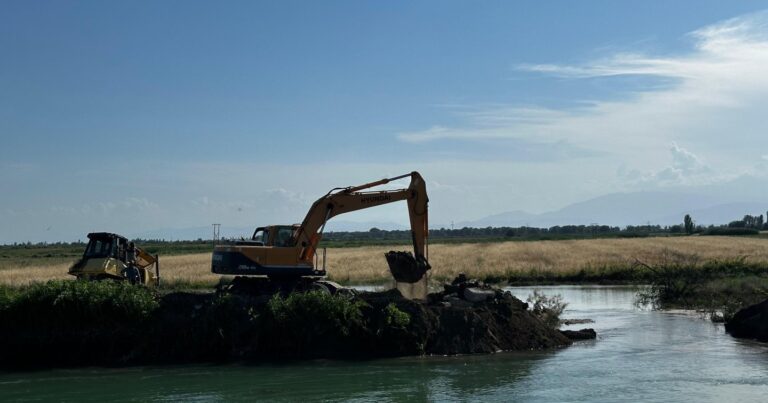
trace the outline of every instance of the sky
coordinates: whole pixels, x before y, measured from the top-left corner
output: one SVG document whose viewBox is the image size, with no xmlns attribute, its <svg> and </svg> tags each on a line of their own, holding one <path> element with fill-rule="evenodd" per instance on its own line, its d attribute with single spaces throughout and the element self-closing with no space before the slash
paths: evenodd
<svg viewBox="0 0 768 403">
<path fill-rule="evenodd" d="M 94 230 L 136 234 L 151 230 L 199 227 L 221 222 L 223 228 L 300 222 L 312 202 L 333 187 L 355 185 L 416 170 L 427 179 L 431 224 L 445 225 L 509 211 L 545 212 L 606 194 L 671 189 L 694 189 L 751 178 L 764 181 L 768 173 L 765 118 L 768 101 L 768 13 L 765 2 L 681 1 L 614 2 L 403 1 L 243 2 L 164 1 L 160 2 L 3 1 L 0 12 L 0 243 L 75 240 Z M 345 215 L 344 220 L 408 225 L 405 205 L 394 205 Z"/>
</svg>

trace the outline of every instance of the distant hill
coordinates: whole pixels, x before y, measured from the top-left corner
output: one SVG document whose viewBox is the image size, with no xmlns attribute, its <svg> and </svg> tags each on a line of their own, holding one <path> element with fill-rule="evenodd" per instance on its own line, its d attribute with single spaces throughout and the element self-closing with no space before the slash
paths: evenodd
<svg viewBox="0 0 768 403">
<path fill-rule="evenodd" d="M 647 192 L 646 192 L 632 192 L 611 194 L 572 204 L 561 209 L 540 214 L 531 214 L 519 211 L 515 211 L 488 216 L 477 220 L 460 222 L 456 227 L 484 227 L 517 226 L 549 227 L 559 225 L 587 225 L 595 223 L 603 225 L 620 226 L 649 224 L 668 225 L 681 223 L 685 214 L 690 214 L 698 224 L 706 225 L 713 224 L 726 224 L 731 221 L 739 219 L 746 214 L 764 214 L 768 208 L 768 199 L 764 202 L 725 202 L 722 193 Z"/>
<path fill-rule="evenodd" d="M 672 188 L 668 190 L 629 192 L 608 194 L 568 205 L 558 210 L 537 214 L 516 210 L 490 215 L 479 219 L 457 222 L 453 228 L 471 227 L 480 228 L 510 226 L 549 227 L 559 225 L 586 225 L 595 224 L 617 226 L 653 224 L 658 225 L 681 224 L 684 214 L 690 214 L 696 223 L 701 225 L 724 224 L 742 218 L 745 214 L 760 215 L 768 211 L 768 178 L 744 176 L 728 182 L 692 188 Z M 189 228 L 152 230 L 128 235 L 137 238 L 176 240 L 211 239 L 212 226 L 201 226 Z M 367 231 L 374 227 L 384 230 L 405 230 L 407 226 L 394 223 L 373 221 L 361 222 L 331 220 L 324 231 L 331 232 L 347 231 L 352 232 Z M 249 237 L 256 228 L 252 226 L 221 226 L 221 237 Z M 434 229 L 451 225 L 432 225 Z"/>
</svg>

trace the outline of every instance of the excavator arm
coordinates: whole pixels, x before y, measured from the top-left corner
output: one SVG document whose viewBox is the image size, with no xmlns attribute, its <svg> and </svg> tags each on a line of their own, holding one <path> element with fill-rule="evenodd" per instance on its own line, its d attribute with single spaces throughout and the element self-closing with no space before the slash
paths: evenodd
<svg viewBox="0 0 768 403">
<path fill-rule="evenodd" d="M 428 199 L 424 180 L 419 173 L 414 171 L 410 173 L 357 186 L 333 189 L 314 203 L 294 235 L 296 245 L 302 248 L 300 257 L 301 261 L 311 261 L 322 237 L 323 230 L 328 220 L 337 215 L 382 205 L 403 200 L 407 201 L 409 214 L 412 241 L 414 250 L 413 260 L 410 264 L 399 262 L 400 268 L 392 268 L 393 263 L 388 259 L 393 274 L 398 282 L 399 273 L 418 272 L 416 276 L 406 276 L 412 279 L 416 277 L 421 278 L 424 272 L 430 268 L 427 262 L 428 249 Z M 368 189 L 407 177 L 411 177 L 409 188 L 394 190 L 370 191 Z"/>
</svg>

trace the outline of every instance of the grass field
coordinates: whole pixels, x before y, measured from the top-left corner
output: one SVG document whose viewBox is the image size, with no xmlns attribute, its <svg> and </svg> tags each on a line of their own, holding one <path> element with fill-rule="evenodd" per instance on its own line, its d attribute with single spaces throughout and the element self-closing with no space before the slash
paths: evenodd
<svg viewBox="0 0 768 403">
<path fill-rule="evenodd" d="M 440 282 L 451 279 L 461 272 L 475 278 L 502 281 L 544 282 L 571 281 L 597 282 L 603 280 L 628 281 L 628 274 L 637 260 L 652 264 L 671 254 L 697 255 L 700 263 L 741 258 L 745 264 L 768 269 L 768 239 L 756 237 L 692 237 L 637 238 L 452 244 L 437 244 L 430 247 L 429 260 L 432 265 L 431 276 L 433 281 Z M 391 279 L 384 256 L 386 251 L 407 249 L 400 246 L 371 246 L 327 249 L 329 278 L 345 284 L 383 284 Z M 212 286 L 218 282 L 220 276 L 210 273 L 210 253 L 161 256 L 161 275 L 168 286 L 176 288 Z M 65 272 L 74 259 L 57 259 L 31 263 L 25 260 L 0 259 L 0 284 L 19 285 L 52 279 L 71 278 Z"/>
</svg>

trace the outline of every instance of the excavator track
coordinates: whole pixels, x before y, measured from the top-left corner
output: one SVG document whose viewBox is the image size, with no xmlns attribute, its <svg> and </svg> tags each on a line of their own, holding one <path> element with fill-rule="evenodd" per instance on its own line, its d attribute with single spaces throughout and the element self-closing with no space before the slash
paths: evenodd
<svg viewBox="0 0 768 403">
<path fill-rule="evenodd" d="M 344 287 L 337 283 L 317 277 L 309 277 L 287 276 L 275 277 L 235 276 L 230 283 L 220 284 L 217 288 L 217 293 L 241 294 L 245 295 L 270 297 L 276 294 L 279 294 L 284 297 L 295 292 L 302 293 L 314 291 L 327 293 L 333 295 L 354 295 L 354 290 L 350 288 Z"/>
</svg>

